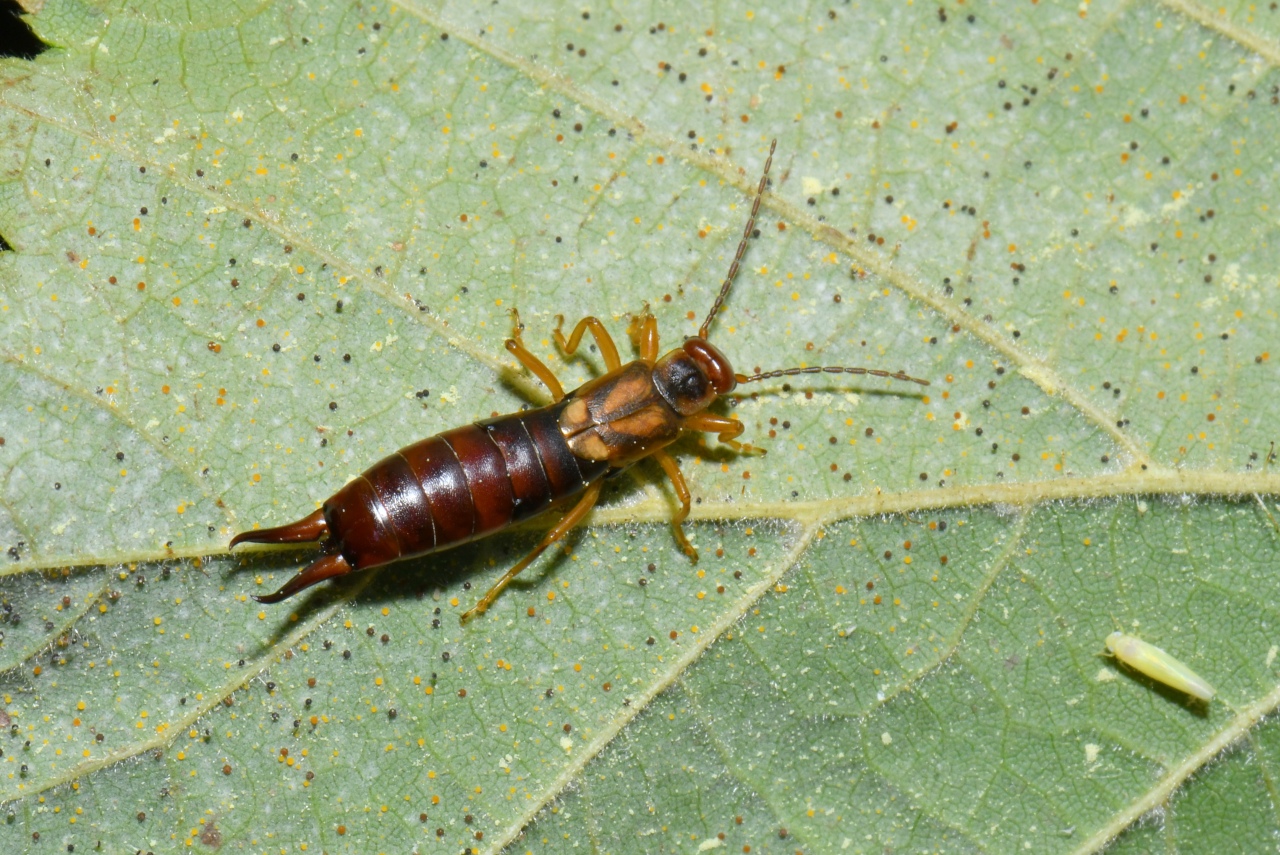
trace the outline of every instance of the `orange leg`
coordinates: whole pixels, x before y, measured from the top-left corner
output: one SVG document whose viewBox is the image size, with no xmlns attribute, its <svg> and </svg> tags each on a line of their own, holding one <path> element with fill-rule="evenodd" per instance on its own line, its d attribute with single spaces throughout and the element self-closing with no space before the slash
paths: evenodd
<svg viewBox="0 0 1280 855">
<path fill-rule="evenodd" d="M 599 320 L 592 316 L 586 316 L 580 320 L 566 340 L 561 330 L 563 316 L 559 314 L 554 335 L 559 346 L 566 355 L 572 355 L 577 349 L 586 330 L 590 330 L 596 341 L 605 363 L 606 371 L 612 371 L 622 366 L 615 344 L 607 330 Z"/>
<path fill-rule="evenodd" d="M 718 433 L 717 440 L 742 453 L 763 455 L 767 453 L 765 449 L 739 442 L 734 438 L 744 433 L 745 427 L 742 422 L 706 413 L 700 413 L 687 417 L 684 421 L 682 427 L 688 430 Z"/>
<path fill-rule="evenodd" d="M 519 361 L 523 365 L 543 382 L 550 392 L 554 401 L 559 403 L 565 396 L 563 388 L 558 380 L 548 367 L 533 354 L 524 347 L 521 334 L 523 328 L 517 311 L 513 310 L 513 337 L 505 341 L 505 346 Z"/>
<path fill-rule="evenodd" d="M 659 336 L 656 318 L 650 312 L 646 303 L 644 311 L 640 316 L 634 317 L 628 328 L 628 332 L 639 351 L 641 360 L 651 365 L 656 362 L 659 355 Z"/>
<path fill-rule="evenodd" d="M 547 533 L 536 547 L 523 559 L 506 572 L 489 590 L 474 607 L 463 614 L 460 620 L 464 623 L 476 615 L 483 614 L 493 603 L 509 583 L 552 544 L 560 539 L 579 523 L 586 516 L 597 501 L 603 485 L 603 480 L 598 480 L 587 488 L 581 499 L 558 524 Z"/>
<path fill-rule="evenodd" d="M 690 514 L 691 497 L 686 483 L 676 461 L 664 451 L 658 450 L 651 455 L 657 461 L 671 481 L 681 504 L 680 510 L 675 513 L 671 521 L 674 536 L 677 542 L 685 553 L 696 563 L 698 559 L 697 551 L 688 540 L 682 529 L 682 523 Z"/>
</svg>

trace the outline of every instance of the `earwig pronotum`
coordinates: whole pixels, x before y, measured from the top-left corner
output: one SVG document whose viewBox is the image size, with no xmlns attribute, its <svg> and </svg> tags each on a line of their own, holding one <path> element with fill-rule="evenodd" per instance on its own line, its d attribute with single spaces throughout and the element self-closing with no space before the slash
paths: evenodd
<svg viewBox="0 0 1280 855">
<path fill-rule="evenodd" d="M 876 376 L 929 385 L 900 371 L 838 366 L 789 368 L 748 375 L 735 374 L 727 358 L 707 340 L 710 328 L 734 282 L 756 222 L 777 141 L 772 142 L 743 235 L 722 286 L 697 335 L 660 358 L 657 320 L 646 312 L 635 331 L 640 359 L 622 365 L 614 342 L 601 321 L 591 315 L 580 320 L 566 340 L 560 315 L 553 335 L 563 354 L 573 355 L 588 330 L 595 340 L 608 372 L 566 394 L 553 372 L 523 345 L 518 314 L 505 348 L 549 389 L 554 404 L 481 421 L 419 441 L 378 462 L 340 490 L 313 513 L 287 526 L 238 533 L 231 542 L 289 543 L 325 540 L 325 553 L 272 594 L 253 598 L 264 603 L 276 603 L 324 580 L 435 552 L 489 535 L 573 498 L 574 507 L 461 618 L 463 622 L 485 611 L 515 576 L 586 517 L 598 498 L 606 478 L 646 458 L 654 458 L 671 481 L 680 504 L 671 521 L 676 542 L 695 562 L 698 555 L 681 528 L 690 511 L 691 495 L 676 461 L 664 449 L 686 431 L 712 432 L 738 452 L 764 452 L 735 440 L 744 431 L 743 423 L 703 411 L 738 384 L 800 374 L 835 373 Z"/>
</svg>

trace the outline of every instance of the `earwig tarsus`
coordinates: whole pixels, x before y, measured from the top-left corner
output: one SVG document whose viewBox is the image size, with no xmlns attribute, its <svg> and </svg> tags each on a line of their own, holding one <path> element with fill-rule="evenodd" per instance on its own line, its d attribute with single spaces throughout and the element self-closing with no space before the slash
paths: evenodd
<svg viewBox="0 0 1280 855">
<path fill-rule="evenodd" d="M 554 404 L 498 417 L 423 439 L 378 462 L 303 519 L 281 527 L 242 532 L 232 539 L 231 547 L 243 542 L 281 543 L 324 541 L 324 554 L 272 594 L 254 598 L 263 603 L 276 603 L 323 580 L 438 551 L 486 536 L 573 498 L 577 502 L 527 556 L 509 570 L 462 619 L 483 613 L 516 575 L 581 521 L 596 503 L 606 478 L 647 457 L 656 460 L 672 483 L 681 506 L 671 519 L 675 540 L 695 562 L 698 555 L 681 528 L 690 511 L 690 493 L 676 461 L 663 449 L 686 431 L 715 432 L 720 442 L 742 452 L 764 452 L 737 441 L 745 426 L 740 422 L 703 411 L 738 384 L 797 374 L 840 373 L 877 376 L 929 385 L 926 381 L 898 372 L 843 366 L 792 368 L 747 375 L 735 374 L 727 358 L 707 340 L 711 325 L 732 287 L 755 225 L 777 141 L 773 141 L 738 248 L 714 304 L 694 337 L 660 358 L 657 319 L 645 312 L 634 331 L 640 359 L 622 365 L 613 340 L 599 319 L 585 316 L 565 339 L 560 316 L 553 336 L 566 356 L 575 353 L 586 331 L 592 334 L 608 372 L 566 394 L 553 372 L 522 344 L 519 317 L 505 347 L 550 390 Z"/>
</svg>

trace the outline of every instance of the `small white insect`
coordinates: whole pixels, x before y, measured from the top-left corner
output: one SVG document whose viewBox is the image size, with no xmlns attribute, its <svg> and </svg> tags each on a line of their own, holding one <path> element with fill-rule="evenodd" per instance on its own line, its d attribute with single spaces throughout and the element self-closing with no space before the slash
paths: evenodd
<svg viewBox="0 0 1280 855">
<path fill-rule="evenodd" d="M 1215 689 L 1186 665 L 1160 648 L 1134 637 L 1117 631 L 1106 637 L 1105 644 L 1108 652 L 1125 665 L 1152 679 L 1207 702 L 1213 700 Z"/>
</svg>

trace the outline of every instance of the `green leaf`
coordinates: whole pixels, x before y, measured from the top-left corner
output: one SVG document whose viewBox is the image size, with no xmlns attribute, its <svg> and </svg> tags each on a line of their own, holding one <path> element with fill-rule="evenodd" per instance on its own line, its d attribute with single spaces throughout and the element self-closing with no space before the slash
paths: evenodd
<svg viewBox="0 0 1280 855">
<path fill-rule="evenodd" d="M 50 0 L 26 19 L 51 50 L 0 67 L 0 303 L 0 699 L 11 726 L 0 737 L 0 847 L 120 851 L 600 850 L 605 851 L 1098 851 L 1264 849 L 1277 835 L 1280 559 L 1275 440 L 1280 251 L 1277 240 L 1277 18 L 1260 6 L 880 3 L 800 10 L 718 5 L 558 10 L 524 5 L 128 4 Z M 696 331 L 734 254 L 772 138 L 778 139 L 771 184 L 743 270 L 710 336 L 741 371 L 832 363 L 901 370 L 932 380 L 928 389 L 873 378 L 823 377 L 747 386 L 714 410 L 741 418 L 760 458 L 691 435 L 673 447 L 696 501 L 687 530 L 702 554 L 691 566 L 670 535 L 675 493 L 651 462 L 614 481 L 587 524 L 525 573 L 483 617 L 462 628 L 457 617 L 541 537 L 551 520 L 264 607 L 247 600 L 285 581 L 314 551 L 226 549 L 235 531 L 296 520 L 373 462 L 418 438 L 548 398 L 502 349 L 518 307 L 529 346 L 572 388 L 602 368 L 595 353 L 564 360 L 551 339 L 557 316 L 598 315 L 630 356 L 627 323 L 648 304 L 668 347 Z M 1162 646 L 1214 684 L 1219 698 L 1202 706 L 1100 655 L 1114 628 Z"/>
</svg>

